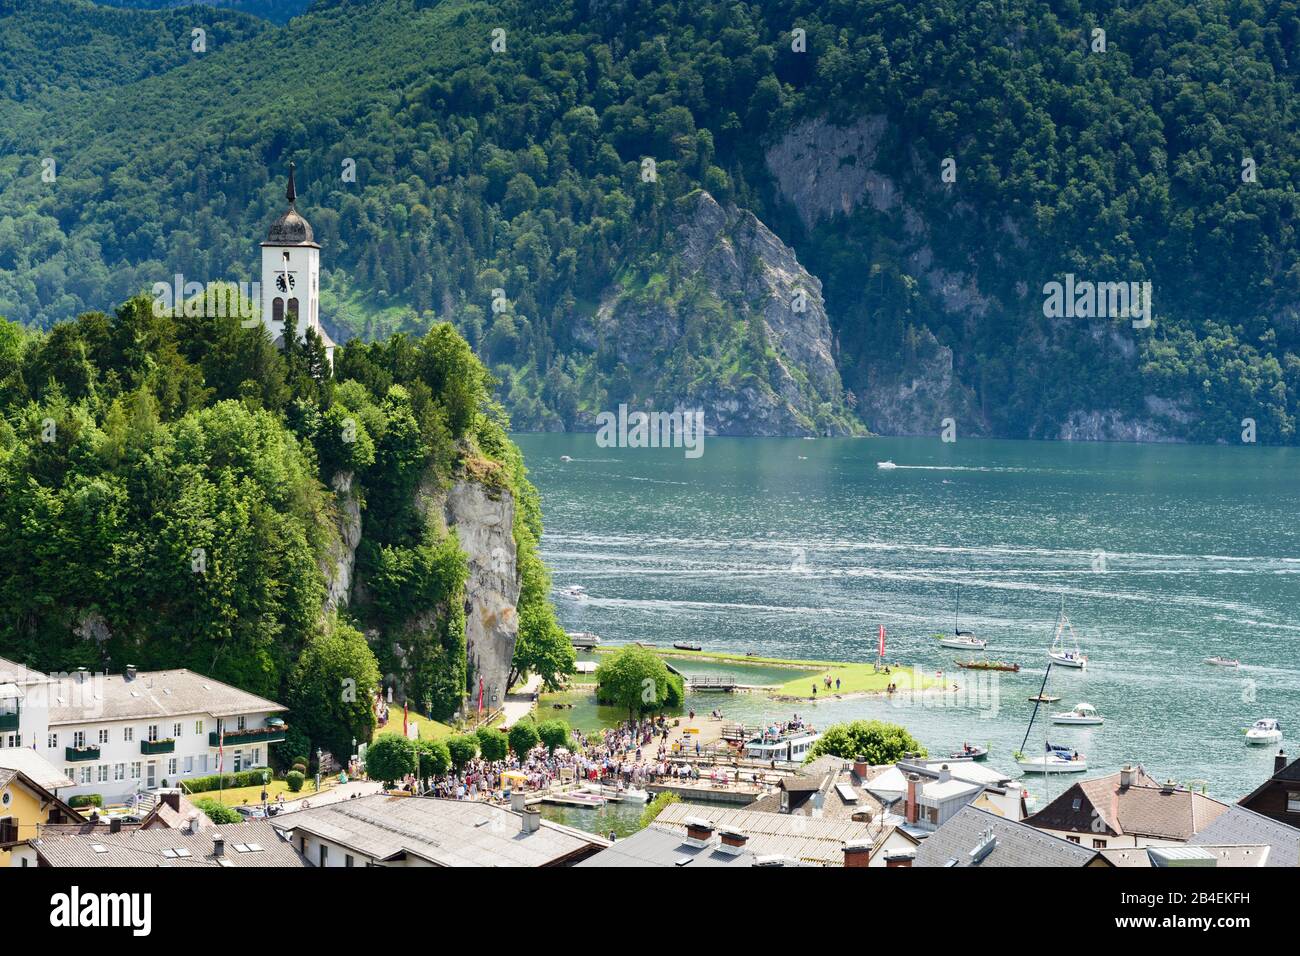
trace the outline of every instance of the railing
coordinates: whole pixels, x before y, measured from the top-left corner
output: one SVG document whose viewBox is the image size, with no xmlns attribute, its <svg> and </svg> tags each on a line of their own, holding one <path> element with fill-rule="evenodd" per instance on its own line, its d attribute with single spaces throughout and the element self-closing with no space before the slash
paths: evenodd
<svg viewBox="0 0 1300 956">
<path fill-rule="evenodd" d="M 176 743 L 174 738 L 169 738 L 152 741 L 146 740 L 142 740 L 140 749 L 142 755 L 154 755 L 172 753 L 174 752 Z"/>
<path fill-rule="evenodd" d="M 88 746 L 79 748 L 71 746 L 65 747 L 65 758 L 67 762 L 81 762 L 100 759 L 101 750 L 99 746 Z"/>
<path fill-rule="evenodd" d="M 228 747 L 254 743 L 261 744 L 279 743 L 285 741 L 286 727 L 276 728 L 258 728 L 239 731 L 225 731 L 224 745 Z M 218 731 L 209 732 L 209 747 L 216 748 L 221 746 L 221 735 Z"/>
</svg>

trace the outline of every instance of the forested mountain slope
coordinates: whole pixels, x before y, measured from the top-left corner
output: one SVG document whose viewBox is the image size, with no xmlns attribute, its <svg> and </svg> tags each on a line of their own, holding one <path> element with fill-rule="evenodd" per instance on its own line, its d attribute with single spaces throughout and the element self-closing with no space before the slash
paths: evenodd
<svg viewBox="0 0 1300 956">
<path fill-rule="evenodd" d="M 943 0 L 925 5 L 879 2 L 608 2 L 324 0 L 288 24 L 211 44 L 207 53 L 136 81 L 61 95 L 57 110 L 26 110 L 0 134 L 0 312 L 39 326 L 127 296 L 171 275 L 249 278 L 258 228 L 274 202 L 273 172 L 293 157 L 328 268 L 330 322 L 364 336 L 451 320 L 501 380 L 500 393 L 519 428 L 582 427 L 617 402 L 702 405 L 712 426 L 731 432 L 937 432 L 941 417 L 955 417 L 961 434 L 1238 441 L 1243 417 L 1257 420 L 1259 440 L 1293 442 L 1300 394 L 1297 70 L 1300 18 L 1296 1 Z M 1137 330 L 1127 318 L 1047 318 L 1042 287 L 1069 274 L 1096 281 L 1151 282 L 1154 324 Z M 50 16 L 87 29 L 85 4 L 49 2 Z M 802 292 L 812 305 L 794 324 L 772 311 Z M 39 158 L 62 157 L 58 183 L 41 182 Z M 738 257 L 736 228 L 760 238 Z M 817 371 L 822 354 L 833 356 L 835 377 Z M 159 44 L 189 42 L 160 27 Z M 600 330 L 638 328 L 619 339 Z"/>
</svg>

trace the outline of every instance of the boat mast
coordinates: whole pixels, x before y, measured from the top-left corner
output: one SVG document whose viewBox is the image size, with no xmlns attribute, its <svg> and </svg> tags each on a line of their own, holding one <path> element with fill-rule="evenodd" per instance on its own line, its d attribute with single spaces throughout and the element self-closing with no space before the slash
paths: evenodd
<svg viewBox="0 0 1300 956">
<path fill-rule="evenodd" d="M 1052 666 L 1052 662 L 1049 658 L 1049 662 L 1045 671 L 1039 694 L 1035 702 L 1035 706 L 1020 749 L 1023 753 L 1033 725 L 1038 709 L 1041 704 L 1049 674 Z"/>
</svg>

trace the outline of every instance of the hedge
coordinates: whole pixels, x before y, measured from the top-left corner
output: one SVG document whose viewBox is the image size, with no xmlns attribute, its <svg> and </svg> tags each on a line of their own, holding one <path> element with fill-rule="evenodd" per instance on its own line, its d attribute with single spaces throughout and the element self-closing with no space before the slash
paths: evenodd
<svg viewBox="0 0 1300 956">
<path fill-rule="evenodd" d="M 221 789 L 258 786 L 262 786 L 270 769 L 263 767 L 237 773 L 217 774 L 194 778 L 182 781 L 185 789 L 191 794 L 211 791 Z"/>
<path fill-rule="evenodd" d="M 92 794 L 75 795 L 69 798 L 68 805 L 73 808 L 80 808 L 90 806 L 102 808 L 103 804 L 103 798 L 101 794 L 92 793 Z"/>
</svg>

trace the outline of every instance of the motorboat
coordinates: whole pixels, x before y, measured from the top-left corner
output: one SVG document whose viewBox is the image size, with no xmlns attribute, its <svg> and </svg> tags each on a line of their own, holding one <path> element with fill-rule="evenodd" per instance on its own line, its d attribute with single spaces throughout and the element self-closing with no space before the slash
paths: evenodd
<svg viewBox="0 0 1300 956">
<path fill-rule="evenodd" d="M 651 795 L 646 790 L 635 787 L 626 788 L 593 783 L 586 785 L 582 788 L 584 792 L 593 793 L 610 801 L 619 802 L 646 803 L 651 799 Z"/>
<path fill-rule="evenodd" d="M 672 645 L 674 649 L 684 651 L 698 652 L 702 651 L 702 645 L 697 643 L 683 642 L 676 642 Z"/>
<path fill-rule="evenodd" d="M 563 462 L 571 462 L 574 460 L 570 456 L 566 455 L 562 455 L 559 459 Z"/>
<path fill-rule="evenodd" d="M 1034 758 L 1030 758 L 1022 754 L 1017 757 L 1017 764 L 1025 773 L 1065 773 L 1086 772 L 1087 764 L 1085 756 L 1069 748 L 1052 745 L 1048 743 L 1042 756 Z"/>
<path fill-rule="evenodd" d="M 959 661 L 955 664 L 960 668 L 974 670 L 980 670 L 1010 672 L 1014 673 L 1019 672 L 1021 666 L 1017 663 L 1010 663 L 1002 661 L 991 661 L 987 660 L 973 661 Z"/>
<path fill-rule="evenodd" d="M 1237 668 L 1241 665 L 1238 659 L 1230 659 L 1218 656 L 1212 656 L 1203 659 L 1204 663 L 1214 666 L 1232 668 Z"/>
<path fill-rule="evenodd" d="M 1078 636 L 1064 611 L 1064 601 L 1062 606 L 1054 638 L 1048 656 L 1056 664 L 1060 666 L 1078 669 L 1083 669 L 1087 668 L 1088 658 L 1080 650 Z M 1071 646 L 1067 645 L 1065 637 L 1068 631 Z"/>
<path fill-rule="evenodd" d="M 588 596 L 585 586 L 576 584 L 559 588 L 557 592 L 561 597 L 576 601 L 582 601 L 587 600 Z"/>
<path fill-rule="evenodd" d="M 1043 693 L 1042 693 L 1028 697 L 1028 701 L 1032 703 L 1053 703 L 1058 702 L 1061 700 L 1060 696 L 1054 695 L 1050 695 Z"/>
<path fill-rule="evenodd" d="M 1279 743 L 1283 738 L 1283 732 L 1278 721 L 1272 718 L 1264 718 L 1256 721 L 1245 733 L 1246 743 L 1250 745 L 1265 745 Z"/>
<path fill-rule="evenodd" d="M 976 745 L 964 744 L 962 748 L 949 754 L 949 759 L 956 760 L 968 759 L 975 761 L 980 761 L 986 759 L 989 752 L 987 747 L 983 747 Z"/>
<path fill-rule="evenodd" d="M 896 469 L 898 466 L 891 460 L 877 462 L 878 469 L 889 470 Z"/>
<path fill-rule="evenodd" d="M 940 647 L 969 650 L 982 650 L 986 648 L 988 642 L 968 633 L 961 633 L 953 636 L 943 635 L 938 635 Z"/>
<path fill-rule="evenodd" d="M 1080 702 L 1072 710 L 1053 714 L 1051 718 L 1052 723 L 1060 725 L 1103 725 L 1104 719 L 1091 704 Z"/>
</svg>

